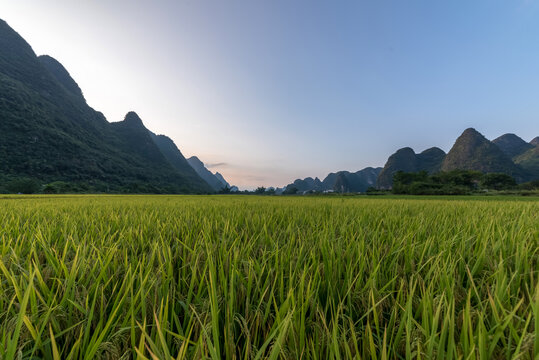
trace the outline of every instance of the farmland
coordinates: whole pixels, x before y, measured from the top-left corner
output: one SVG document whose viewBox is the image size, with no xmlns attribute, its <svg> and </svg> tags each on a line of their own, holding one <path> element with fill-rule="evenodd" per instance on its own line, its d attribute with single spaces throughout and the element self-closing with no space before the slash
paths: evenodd
<svg viewBox="0 0 539 360">
<path fill-rule="evenodd" d="M 449 198 L 190 196 L 15 196 L 0 198 L 0 358 L 88 359 L 93 358 L 180 358 L 246 359 L 331 358 L 394 359 L 398 358 L 533 359 L 539 355 L 539 201 L 535 198 Z"/>
</svg>

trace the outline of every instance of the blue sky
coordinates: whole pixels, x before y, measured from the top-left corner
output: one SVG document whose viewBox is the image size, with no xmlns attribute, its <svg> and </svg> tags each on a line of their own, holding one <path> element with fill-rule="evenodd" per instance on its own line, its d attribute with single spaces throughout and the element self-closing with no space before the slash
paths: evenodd
<svg viewBox="0 0 539 360">
<path fill-rule="evenodd" d="M 311 0 L 223 1 L 56 1 L 0 1 L 0 15 L 32 45 L 37 54 L 48 54 L 59 60 L 78 82 L 91 106 L 103 112 L 109 121 L 120 121 L 128 111 L 135 110 L 151 130 L 169 135 L 186 156 L 196 155 L 241 188 L 284 185 L 299 177 L 316 176 L 323 178 L 328 172 L 342 170 L 356 171 L 367 166 L 383 166 L 388 156 L 400 147 L 410 146 L 418 152 L 432 146 L 439 146 L 447 152 L 458 135 L 467 127 L 474 127 L 490 139 L 511 131 L 528 141 L 539 134 L 539 2 L 534 0 L 498 1 L 315 1 Z"/>
</svg>

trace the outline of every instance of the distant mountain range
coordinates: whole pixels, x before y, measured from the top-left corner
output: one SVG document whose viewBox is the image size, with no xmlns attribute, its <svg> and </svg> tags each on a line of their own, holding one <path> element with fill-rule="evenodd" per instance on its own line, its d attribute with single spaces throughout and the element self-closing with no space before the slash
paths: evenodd
<svg viewBox="0 0 539 360">
<path fill-rule="evenodd" d="M 212 174 L 196 156 L 186 159 L 173 141 L 165 135 L 157 135 L 147 129 L 136 112 L 128 112 L 123 121 L 109 123 L 102 114 L 89 107 L 80 88 L 63 66 L 50 56 L 36 56 L 29 44 L 4 22 L 0 19 L 0 185 L 20 179 L 31 179 L 43 184 L 58 182 L 75 184 L 88 191 L 100 192 L 171 193 L 213 193 L 226 187 L 235 189 L 218 173 Z M 513 134 L 506 134 L 490 141 L 474 129 L 470 128 L 464 131 L 447 154 L 441 149 L 434 147 L 417 154 L 409 147 L 400 149 L 390 156 L 383 168 L 366 168 L 357 172 L 341 171 L 329 174 L 322 180 L 315 178 L 297 179 L 286 187 L 301 193 L 311 191 L 364 192 L 370 187 L 391 188 L 393 176 L 397 171 L 413 172 L 424 171 L 430 173 L 460 169 L 479 171 L 485 173 L 506 173 L 520 182 L 539 179 L 539 136 L 528 142 Z"/>
<path fill-rule="evenodd" d="M 201 170 L 190 165 L 170 138 L 150 132 L 136 113 L 130 111 L 121 122 L 109 123 L 102 114 L 89 107 L 80 88 L 63 66 L 50 56 L 36 56 L 29 44 L 4 22 L 0 19 L 0 183 L 20 178 L 35 179 L 42 183 L 61 181 L 84 185 L 91 191 L 190 193 L 210 193 L 218 190 L 214 184 L 200 175 Z M 219 181 L 228 184 L 219 173 Z"/>
<path fill-rule="evenodd" d="M 528 143 L 513 134 L 505 134 L 492 141 L 490 141 L 472 127 L 464 131 L 457 139 L 450 151 L 446 154 L 438 148 L 433 148 L 416 155 L 411 148 L 400 149 L 394 154 L 390 156 L 377 181 L 377 187 L 382 188 L 390 188 L 392 184 L 392 178 L 395 172 L 400 171 L 410 172 L 423 171 L 434 173 L 438 171 L 465 170 L 473 170 L 485 173 L 504 173 L 510 175 L 520 182 L 539 179 L 539 162 L 538 145 L 532 142 Z M 424 155 L 428 153 L 427 160 Z"/>
<path fill-rule="evenodd" d="M 286 189 L 295 188 L 298 193 L 302 193 L 311 191 L 324 192 L 365 192 L 368 188 L 376 185 L 376 181 L 383 168 L 375 168 L 369 167 L 356 172 L 340 171 L 336 173 L 331 173 L 326 176 L 322 182 L 318 177 L 314 179 L 310 177 L 303 179 L 298 179 L 286 186 Z"/>
<path fill-rule="evenodd" d="M 322 181 L 316 178 L 297 179 L 285 188 L 296 188 L 298 192 L 321 191 L 354 192 L 364 192 L 367 188 L 372 186 L 382 189 L 388 189 L 392 187 L 393 176 L 397 171 L 410 172 L 426 171 L 431 174 L 441 171 L 464 170 L 473 170 L 485 173 L 502 173 L 510 175 L 520 182 L 535 180 L 539 180 L 539 136 L 528 143 L 514 134 L 504 134 L 491 142 L 473 128 L 468 128 L 459 136 L 451 149 L 447 154 L 439 148 L 434 147 L 417 154 L 411 148 L 407 147 L 398 150 L 390 156 L 383 168 L 367 168 L 355 173 L 344 171 L 330 174 Z"/>
</svg>

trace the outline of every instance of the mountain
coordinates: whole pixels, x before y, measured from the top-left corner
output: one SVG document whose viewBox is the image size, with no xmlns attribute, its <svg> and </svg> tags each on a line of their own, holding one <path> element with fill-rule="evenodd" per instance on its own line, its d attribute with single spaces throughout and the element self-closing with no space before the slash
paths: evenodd
<svg viewBox="0 0 539 360">
<path fill-rule="evenodd" d="M 418 171 L 426 171 L 429 173 L 434 173 L 440 171 L 441 166 L 446 154 L 444 151 L 436 147 L 431 148 L 427 149 L 417 155 L 417 161 Z"/>
<path fill-rule="evenodd" d="M 293 183 L 286 186 L 286 188 L 291 187 L 292 187 L 296 188 L 298 192 L 317 191 L 323 191 L 328 189 L 329 188 L 323 186 L 322 181 L 317 177 L 313 179 L 312 177 L 308 177 L 304 179 L 296 179 Z"/>
<path fill-rule="evenodd" d="M 375 168 L 371 167 L 367 167 L 355 173 L 355 176 L 357 180 L 356 184 L 359 186 L 360 182 L 362 188 L 360 192 L 366 191 L 370 187 L 376 186 L 376 182 L 379 175 L 383 168 L 379 167 Z"/>
<path fill-rule="evenodd" d="M 354 173 L 346 171 L 342 171 L 335 173 L 330 173 L 322 182 L 324 190 L 332 190 L 338 192 L 365 192 L 370 187 L 376 186 L 376 181 L 383 168 L 376 168 L 368 167 Z"/>
<path fill-rule="evenodd" d="M 522 154 L 535 146 L 530 143 L 526 142 L 515 134 L 509 134 L 505 134 L 493 140 L 492 142 L 501 149 L 504 154 L 511 158 Z"/>
<path fill-rule="evenodd" d="M 440 148 L 430 148 L 417 155 L 410 147 L 400 149 L 390 156 L 377 180 L 377 187 L 385 189 L 391 188 L 393 175 L 398 171 L 411 172 L 426 171 L 431 174 L 440 171 L 463 170 L 473 170 L 485 173 L 503 173 L 513 176 L 518 182 L 539 179 L 539 169 L 538 150 L 534 143 L 539 143 L 539 137 L 528 143 L 513 134 L 504 134 L 491 142 L 473 128 L 468 128 L 461 134 L 447 155 Z"/>
<path fill-rule="evenodd" d="M 343 171 L 337 173 L 334 185 L 332 190 L 336 192 L 344 193 L 348 193 L 352 192 L 351 189 L 351 185 L 349 181 L 348 182 L 349 173 Z"/>
<path fill-rule="evenodd" d="M 218 172 L 217 172 L 213 175 L 221 182 L 222 186 L 222 187 L 226 187 L 231 188 L 230 184 L 226 181 L 224 177 Z"/>
<path fill-rule="evenodd" d="M 398 171 L 409 172 L 414 172 L 418 171 L 417 161 L 417 157 L 413 149 L 406 147 L 401 149 L 400 149 L 389 157 L 386 163 L 377 180 L 377 186 L 380 188 L 391 188 L 392 184 L 393 175 Z"/>
<path fill-rule="evenodd" d="M 117 136 L 121 141 L 121 147 L 124 151 L 145 161 L 149 162 L 153 165 L 167 166 L 167 161 L 151 137 L 149 132 L 138 115 L 134 112 L 129 112 L 121 122 L 114 122 L 110 124 Z"/>
<path fill-rule="evenodd" d="M 135 112 L 129 112 L 121 122 L 109 123 L 103 114 L 88 106 L 81 89 L 63 65 L 49 55 L 37 56 L 29 44 L 5 22 L 0 19 L 0 193 L 5 183 L 30 178 L 42 184 L 60 181 L 75 185 L 85 191 L 184 193 L 202 193 L 213 192 L 229 185 L 220 173 L 212 174 L 196 156 L 187 161 L 172 140 L 164 135 L 157 135 L 148 130 Z M 513 134 L 504 134 L 491 142 L 478 132 L 471 128 L 464 131 L 447 155 L 439 148 L 430 148 L 417 155 L 411 148 L 404 148 L 391 155 L 383 168 L 367 168 L 354 173 L 345 171 L 330 174 L 322 181 L 317 178 L 297 179 L 292 185 L 300 191 L 321 191 L 362 192 L 375 184 L 383 189 L 391 187 L 393 174 L 397 171 L 414 172 L 423 170 L 430 173 L 457 169 L 507 173 L 519 181 L 539 179 L 539 136 L 528 143 Z"/>
<path fill-rule="evenodd" d="M 189 164 L 202 179 L 206 181 L 214 191 L 218 191 L 222 189 L 228 185 L 228 184 L 220 174 L 218 176 L 212 173 L 205 167 L 203 162 L 196 156 L 193 156 L 187 159 L 187 161 Z"/>
<path fill-rule="evenodd" d="M 34 179 L 42 184 L 60 181 L 76 184 L 87 191 L 197 193 L 213 191 L 200 177 L 173 167 L 156 145 L 139 117 L 133 112 L 128 113 L 123 121 L 110 124 L 102 114 L 88 106 L 78 85 L 61 64 L 49 56 L 37 57 L 28 43 L 0 19 L 0 184 L 22 178 Z"/>
<path fill-rule="evenodd" d="M 309 177 L 304 179 L 298 179 L 284 188 L 296 188 L 299 193 L 313 191 L 321 192 L 324 191 L 349 192 L 365 192 L 370 186 L 375 186 L 377 178 L 382 168 L 375 168 L 369 167 L 354 173 L 346 171 L 340 171 L 336 173 L 329 173 L 323 181 L 318 178 L 314 178 Z"/>
<path fill-rule="evenodd" d="M 514 158 L 515 163 L 517 164 L 525 170 L 528 176 L 527 180 L 539 180 L 539 144 L 520 155 Z"/>
<path fill-rule="evenodd" d="M 486 173 L 504 173 L 512 176 L 521 181 L 523 174 L 522 169 L 512 162 L 510 158 L 497 146 L 473 128 L 468 128 L 458 137 L 455 143 L 443 161 L 441 168 L 442 171 L 461 170 L 474 170 Z"/>
<path fill-rule="evenodd" d="M 426 171 L 432 173 L 439 171 L 443 160 L 446 155 L 444 151 L 435 147 L 428 149 L 417 155 L 412 148 L 406 147 L 399 150 L 388 158 L 388 159 L 376 182 L 377 187 L 385 189 L 391 188 L 393 181 L 393 176 L 397 171 L 410 172 Z"/>
<path fill-rule="evenodd" d="M 55 59 L 47 55 L 43 55 L 38 57 L 38 59 L 41 63 L 55 78 L 68 92 L 84 101 L 85 101 L 83 94 L 77 83 L 73 80 L 71 76 L 65 68 Z"/>
<path fill-rule="evenodd" d="M 149 130 L 149 134 L 154 142 L 171 166 L 187 178 L 189 182 L 201 182 L 201 180 L 206 183 L 195 171 L 189 164 L 185 158 L 172 139 L 171 139 L 165 135 L 157 135 L 150 131 Z"/>
</svg>

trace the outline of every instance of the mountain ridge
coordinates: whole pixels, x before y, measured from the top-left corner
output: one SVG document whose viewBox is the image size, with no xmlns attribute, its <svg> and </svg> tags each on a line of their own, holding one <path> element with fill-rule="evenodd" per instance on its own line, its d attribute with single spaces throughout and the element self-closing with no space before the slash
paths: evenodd
<svg viewBox="0 0 539 360">
<path fill-rule="evenodd" d="M 215 191 L 219 191 L 226 187 L 230 187 L 227 182 L 223 183 L 220 178 L 223 176 L 219 173 L 220 177 L 217 176 L 207 169 L 202 161 L 196 156 L 193 156 L 187 159 L 187 161 L 189 164 L 202 179 Z"/>
<path fill-rule="evenodd" d="M 522 176 L 522 171 L 499 147 L 484 137 L 483 135 L 473 128 L 468 128 L 457 138 L 453 146 L 444 159 L 441 168 L 442 171 L 460 170 L 474 170 L 486 173 L 505 173 L 520 179 Z"/>
<path fill-rule="evenodd" d="M 418 154 L 410 147 L 406 147 L 397 150 L 396 152 L 389 157 L 380 174 L 377 180 L 377 187 L 383 189 L 388 189 L 392 187 L 393 179 L 393 175 L 398 171 L 411 172 L 426 171 L 429 173 L 433 173 L 439 171 L 443 160 L 446 155 L 444 151 L 436 147 L 429 148 Z"/>
<path fill-rule="evenodd" d="M 507 133 L 493 140 L 492 139 L 492 143 L 499 147 L 509 158 L 513 158 L 517 156 L 522 154 L 528 150 L 534 147 L 534 145 L 526 142 L 521 138 L 516 135 L 511 133 Z"/>
<path fill-rule="evenodd" d="M 81 89 L 71 76 L 67 70 L 62 64 L 52 57 L 48 55 L 42 55 L 37 57 L 41 63 L 58 81 L 66 90 L 75 96 L 80 98 L 81 100 L 86 101 L 83 94 Z"/>
<path fill-rule="evenodd" d="M 473 128 L 468 128 L 461 133 L 447 154 L 438 148 L 430 148 L 417 155 L 410 147 L 401 148 L 389 157 L 377 181 L 378 188 L 385 189 L 391 189 L 393 176 L 397 171 L 410 172 L 426 171 L 429 175 L 441 171 L 446 172 L 456 170 L 472 170 L 487 173 L 502 173 L 512 176 L 519 182 L 539 179 L 539 152 L 538 147 L 533 145 L 535 139 L 527 143 L 515 134 L 505 134 L 492 141 L 486 139 L 483 135 Z"/>
<path fill-rule="evenodd" d="M 284 187 L 289 190 L 293 188 L 300 193 L 313 191 L 320 192 L 334 191 L 335 192 L 365 192 L 368 188 L 376 185 L 376 180 L 382 168 L 367 167 L 356 172 L 340 171 L 333 173 L 329 173 L 322 182 L 318 177 L 313 178 L 309 177 L 302 179 L 297 179 L 292 183 Z"/>
<path fill-rule="evenodd" d="M 38 58 L 29 44 L 2 19 L 0 28 L 0 184 L 19 178 L 34 179 L 42 184 L 59 181 L 77 184 L 88 191 L 194 193 L 205 193 L 213 191 L 200 177 L 186 176 L 169 164 L 153 142 L 137 113 L 128 113 L 124 121 L 109 123 L 103 115 L 88 106 L 76 82 L 59 62 L 50 56 Z"/>
<path fill-rule="evenodd" d="M 186 159 L 173 141 L 164 135 L 156 135 L 146 128 L 141 118 L 135 112 L 129 111 L 121 122 L 108 122 L 104 115 L 88 105 L 79 86 L 60 62 L 48 55 L 37 56 L 30 45 L 4 21 L 0 19 L 0 183 L 19 178 L 31 178 L 43 183 L 61 181 L 76 183 L 91 191 L 197 193 L 211 193 L 230 186 L 220 173 L 212 174 L 196 156 Z M 539 178 L 539 136 L 527 143 L 515 134 L 507 133 L 491 141 L 474 129 L 469 127 L 457 139 L 448 154 L 435 146 L 418 154 L 410 147 L 400 149 L 390 156 L 383 168 L 366 168 L 356 172 L 342 171 L 328 174 L 323 181 L 317 178 L 296 179 L 290 186 L 302 191 L 319 191 L 362 192 L 371 186 L 390 189 L 393 175 L 398 171 L 435 173 L 439 171 L 470 170 L 485 172 L 500 172 L 513 176 L 519 182 Z"/>
</svg>

